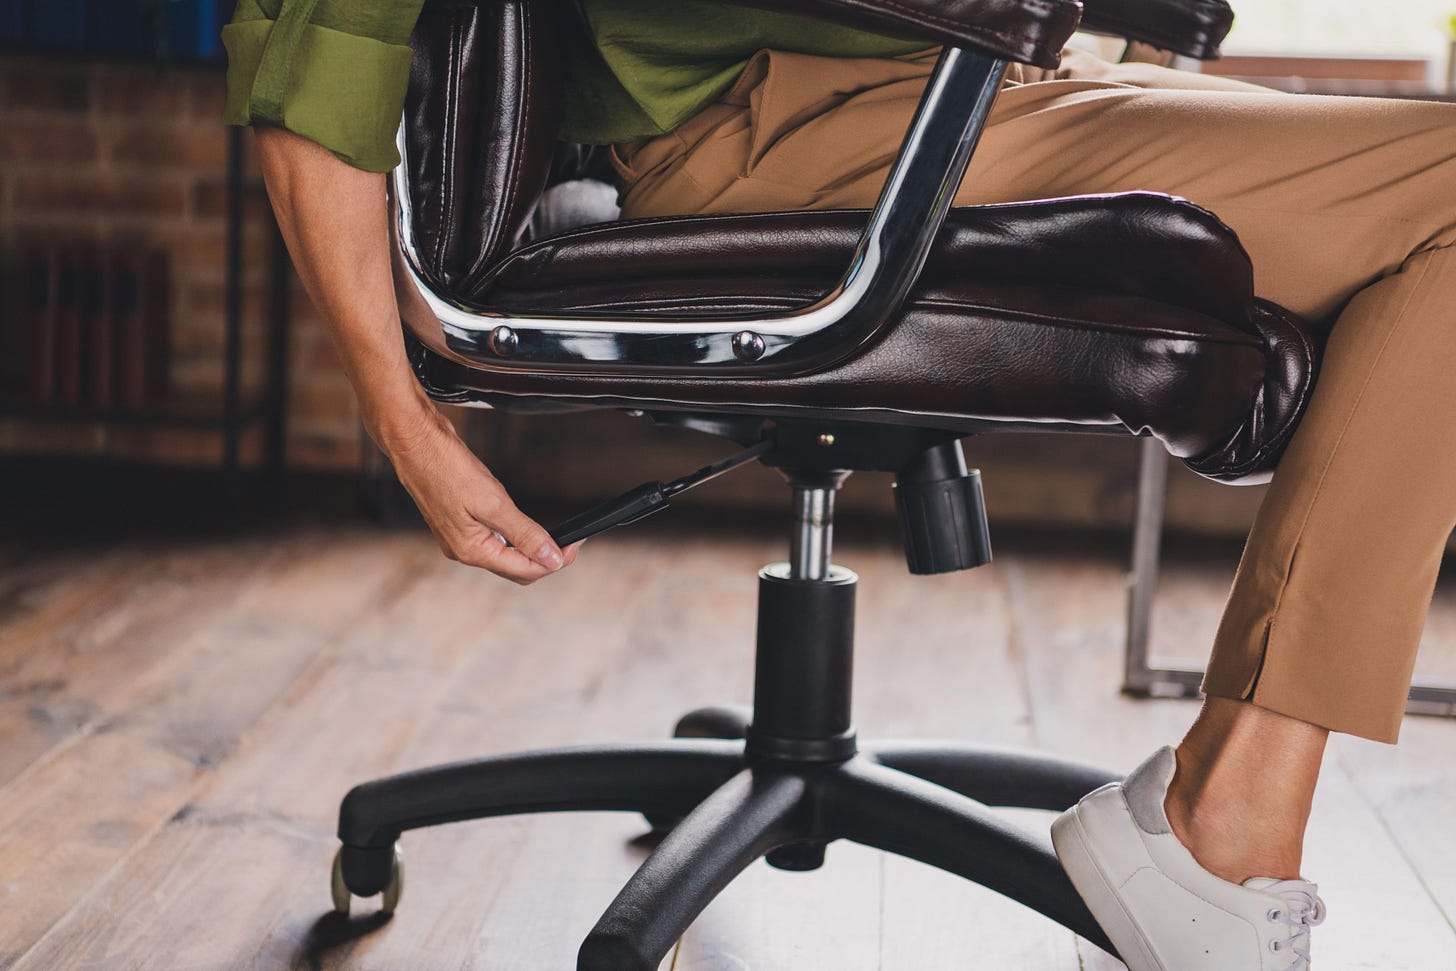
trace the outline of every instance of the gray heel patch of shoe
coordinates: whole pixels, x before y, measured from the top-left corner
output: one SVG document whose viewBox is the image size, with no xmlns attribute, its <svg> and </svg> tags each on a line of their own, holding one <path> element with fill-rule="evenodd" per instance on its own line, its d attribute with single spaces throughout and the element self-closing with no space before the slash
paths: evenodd
<svg viewBox="0 0 1456 971">
<path fill-rule="evenodd" d="M 1172 830 L 1165 811 L 1164 804 L 1168 789 L 1176 770 L 1176 759 L 1173 749 L 1165 746 L 1156 752 L 1126 778 L 1122 787 L 1124 797 L 1137 824 L 1143 831 L 1151 835 L 1172 834 Z"/>
</svg>

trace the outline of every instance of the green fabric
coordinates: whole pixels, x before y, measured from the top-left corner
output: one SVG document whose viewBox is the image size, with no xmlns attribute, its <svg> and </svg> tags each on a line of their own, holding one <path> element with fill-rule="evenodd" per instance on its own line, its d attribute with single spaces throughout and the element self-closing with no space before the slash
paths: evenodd
<svg viewBox="0 0 1456 971">
<path fill-rule="evenodd" d="M 623 142 L 671 131 L 722 95 L 733 84 L 753 54 L 765 49 L 838 57 L 888 57 L 926 48 L 928 42 L 895 40 L 801 16 L 747 8 L 718 0 L 578 0 L 593 52 L 585 49 L 571 58 L 562 138 L 591 145 Z"/>
<path fill-rule="evenodd" d="M 593 144 L 625 142 L 670 131 L 725 93 L 757 50 L 769 49 L 830 56 L 893 56 L 923 48 L 927 43 L 890 39 L 790 14 L 744 8 L 721 0 L 578 0 L 581 21 L 568 31 L 567 107 L 560 134 L 565 140 Z M 402 110 L 412 55 L 407 42 L 424 0 L 241 0 L 222 37 L 229 56 L 226 122 L 233 124 L 265 123 L 282 126 L 320 143 L 351 164 L 370 171 L 387 171 L 399 163 L 394 141 Z"/>
<path fill-rule="evenodd" d="M 282 117 L 288 82 L 292 79 L 291 64 L 298 55 L 305 36 L 311 26 L 309 19 L 317 4 L 317 0 L 302 0 L 283 9 L 269 34 L 259 61 L 259 66 L 254 82 L 251 99 L 259 113 L 268 117 Z"/>
<path fill-rule="evenodd" d="M 229 56 L 225 121 L 231 124 L 265 123 L 284 127 L 327 147 L 347 163 L 368 171 L 387 172 L 400 162 L 394 145 L 413 56 L 407 42 L 423 0 L 362 3 L 351 0 L 241 0 L 221 36 Z"/>
</svg>

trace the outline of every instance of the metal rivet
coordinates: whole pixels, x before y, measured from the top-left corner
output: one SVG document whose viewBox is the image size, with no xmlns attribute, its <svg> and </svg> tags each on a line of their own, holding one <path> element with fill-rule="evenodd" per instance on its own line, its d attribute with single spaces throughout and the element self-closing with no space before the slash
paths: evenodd
<svg viewBox="0 0 1456 971">
<path fill-rule="evenodd" d="M 513 329 L 502 324 L 491 331 L 489 339 L 489 346 L 492 352 L 501 357 L 511 357 L 519 347 L 519 337 Z"/>
<path fill-rule="evenodd" d="M 818 443 L 822 446 L 826 447 L 833 446 L 836 440 L 834 435 L 830 433 L 826 433 L 818 435 Z"/>
<path fill-rule="evenodd" d="M 734 335 L 732 342 L 732 348 L 735 356 L 744 361 L 753 361 L 759 359 L 765 351 L 765 343 L 761 336 L 753 332 L 745 330 Z"/>
</svg>

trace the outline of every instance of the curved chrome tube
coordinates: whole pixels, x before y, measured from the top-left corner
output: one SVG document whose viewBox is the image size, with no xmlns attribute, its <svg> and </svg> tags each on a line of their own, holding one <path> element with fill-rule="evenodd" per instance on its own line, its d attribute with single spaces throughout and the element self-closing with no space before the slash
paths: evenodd
<svg viewBox="0 0 1456 971">
<path fill-rule="evenodd" d="M 947 48 L 941 55 L 895 163 L 845 274 L 831 292 L 812 304 L 788 313 L 666 319 L 660 316 L 562 316 L 514 313 L 465 303 L 434 288 L 420 262 L 414 242 L 405 139 L 399 138 L 402 163 L 394 172 L 397 241 L 403 265 L 399 283 L 410 283 L 443 329 L 448 346 L 459 354 L 494 365 L 542 370 L 630 373 L 649 371 L 719 375 L 800 372 L 824 366 L 853 352 L 900 308 L 921 271 L 983 129 L 1007 66 L 1005 61 L 975 51 Z M 419 304 L 412 295 L 401 294 L 401 303 Z"/>
</svg>

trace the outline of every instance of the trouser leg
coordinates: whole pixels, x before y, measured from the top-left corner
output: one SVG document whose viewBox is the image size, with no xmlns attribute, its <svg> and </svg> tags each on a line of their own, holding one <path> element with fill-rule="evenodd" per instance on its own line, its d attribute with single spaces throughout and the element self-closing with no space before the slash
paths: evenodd
<svg viewBox="0 0 1456 971">
<path fill-rule="evenodd" d="M 1441 552 L 1456 516 L 1456 289 L 1451 246 L 1456 242 L 1456 105 L 1287 95 L 1219 79 L 1073 57 L 1064 72 L 1004 89 L 956 201 L 959 206 L 1142 188 L 1184 196 L 1214 212 L 1236 231 L 1253 260 L 1257 293 L 1333 330 L 1321 380 L 1252 533 L 1219 635 L 1205 688 L 1212 693 L 1245 699 L 1332 729 L 1391 741 L 1395 735 Z M 929 58 L 850 62 L 776 54 L 759 60 L 738 90 L 672 135 L 631 149 L 626 157 L 628 215 L 869 206 L 873 204 L 924 84 Z"/>
<path fill-rule="evenodd" d="M 1153 91 L 1093 91 L 1033 108 L 1035 136 L 1057 142 L 1059 151 L 1041 160 L 1046 178 L 1022 177 L 1022 191 L 1112 191 L 1140 186 L 1187 196 L 1229 221 L 1251 254 L 1258 292 L 1332 328 L 1316 392 L 1256 520 L 1219 630 L 1204 687 L 1209 694 L 1245 700 L 1326 728 L 1394 742 L 1441 557 L 1456 515 L 1456 258 L 1456 110 L 1452 106 L 1357 99 L 1309 98 L 1236 91 Z M 1081 151 L 1086 177 L 1076 172 L 1071 134 L 1097 146 L 1099 127 L 1112 146 Z M 1046 95 L 1024 88 L 1009 94 L 1039 106 Z M 963 195 L 1003 192 L 992 177 Z"/>
<path fill-rule="evenodd" d="M 1416 653 L 1446 542 L 1456 524 L 1456 248 L 1446 247 L 1418 254 L 1399 272 L 1360 291 L 1340 316 L 1331 334 L 1316 395 L 1282 462 L 1253 527 L 1219 631 L 1203 688 L 1210 694 L 1241 699 L 1329 728 L 1391 743 L 1397 738 Z"/>
</svg>

